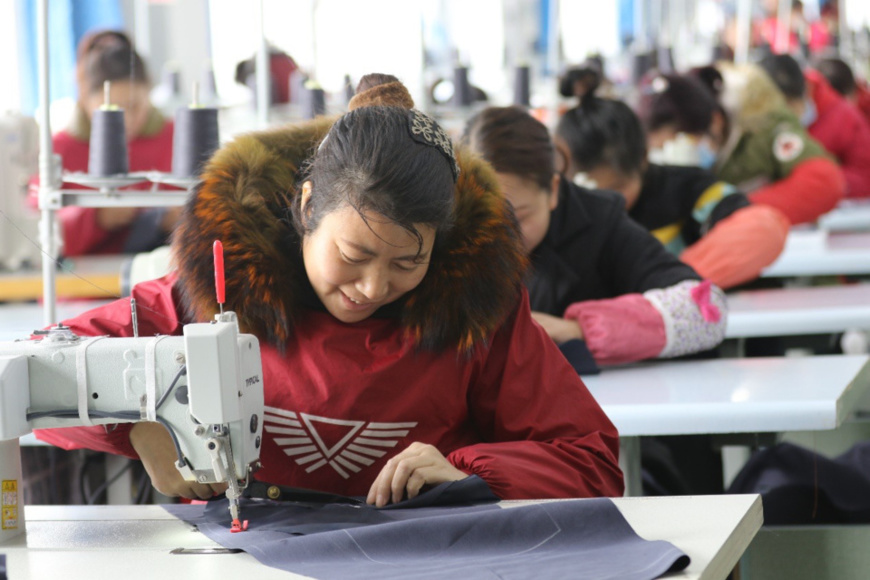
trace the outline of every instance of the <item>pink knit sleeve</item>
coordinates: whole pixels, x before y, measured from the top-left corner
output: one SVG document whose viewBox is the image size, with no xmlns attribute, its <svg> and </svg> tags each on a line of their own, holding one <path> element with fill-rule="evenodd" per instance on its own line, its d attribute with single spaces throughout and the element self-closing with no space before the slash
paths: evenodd
<svg viewBox="0 0 870 580">
<path fill-rule="evenodd" d="M 711 349 L 723 341 L 727 318 L 727 305 L 724 293 L 708 281 L 687 280 L 670 287 L 651 290 L 643 294 L 627 294 L 615 298 L 574 303 L 565 312 L 565 318 L 576 320 L 581 327 L 587 346 L 599 365 L 611 365 L 651 358 L 669 358 Z"/>
<path fill-rule="evenodd" d="M 568 307 L 565 313 L 565 318 L 576 320 L 581 327 L 587 346 L 598 364 L 603 365 L 612 365 L 655 357 L 666 347 L 666 335 L 663 317 L 642 294 L 627 294 L 612 299 L 594 300 L 575 303 Z"/>
</svg>

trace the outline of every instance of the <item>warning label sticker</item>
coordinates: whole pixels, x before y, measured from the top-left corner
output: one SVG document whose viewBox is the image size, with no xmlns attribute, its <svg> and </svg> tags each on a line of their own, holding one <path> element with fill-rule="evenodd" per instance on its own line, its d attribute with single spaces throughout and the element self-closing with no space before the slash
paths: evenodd
<svg viewBox="0 0 870 580">
<path fill-rule="evenodd" d="M 0 484 L 0 520 L 2 520 L 2 529 L 16 529 L 18 526 L 18 480 L 2 480 L 2 484 Z"/>
</svg>

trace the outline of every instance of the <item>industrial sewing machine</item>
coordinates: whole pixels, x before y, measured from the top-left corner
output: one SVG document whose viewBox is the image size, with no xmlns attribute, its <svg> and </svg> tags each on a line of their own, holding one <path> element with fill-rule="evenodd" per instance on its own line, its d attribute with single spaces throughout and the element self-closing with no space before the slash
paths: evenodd
<svg viewBox="0 0 870 580">
<path fill-rule="evenodd" d="M 258 339 L 252 335 L 240 334 L 234 312 L 220 313 L 212 323 L 187 324 L 182 335 L 129 338 L 80 337 L 61 325 L 44 332 L 40 339 L 0 343 L 0 480 L 2 484 L 2 521 L 0 543 L 24 531 L 23 510 L 18 503 L 18 489 L 21 476 L 19 437 L 36 429 L 156 421 L 164 425 L 172 436 L 178 457 L 176 466 L 186 479 L 206 483 L 227 482 L 233 532 L 243 529 L 238 512 L 238 498 L 258 465 L 264 407 L 262 368 Z"/>
</svg>

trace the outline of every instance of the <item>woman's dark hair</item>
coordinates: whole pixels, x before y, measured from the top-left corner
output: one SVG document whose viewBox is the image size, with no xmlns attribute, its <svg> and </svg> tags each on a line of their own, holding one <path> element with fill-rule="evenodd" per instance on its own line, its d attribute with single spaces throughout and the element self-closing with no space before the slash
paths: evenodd
<svg viewBox="0 0 870 580">
<path fill-rule="evenodd" d="M 95 33 L 83 38 L 79 45 L 77 65 L 81 90 L 90 94 L 101 91 L 106 81 L 128 81 L 148 85 L 150 81 L 144 62 L 135 50 L 128 36 L 122 32 L 109 30 Z"/>
<path fill-rule="evenodd" d="M 362 93 L 370 89 L 383 85 L 400 82 L 398 78 L 391 74 L 379 73 L 371 73 L 363 76 L 358 83 L 354 93 L 357 94 Z"/>
<path fill-rule="evenodd" d="M 434 227 L 440 234 L 452 225 L 454 201 L 454 178 L 448 161 L 438 146 L 425 144 L 412 139 L 409 126 L 413 114 L 411 110 L 390 106 L 365 106 L 346 113 L 332 127 L 305 170 L 303 179 L 312 181 L 312 194 L 302 211 L 300 202 L 293 206 L 294 225 L 301 236 L 315 231 L 323 217 L 346 204 L 354 209 L 366 220 L 366 211 L 380 214 L 409 231 L 418 241 L 418 249 L 422 249 L 422 237 L 415 225 L 424 224 Z"/>
<path fill-rule="evenodd" d="M 711 94 L 717 102 L 724 89 L 724 78 L 719 70 L 712 65 L 694 67 L 688 71 L 688 78 L 698 79 Z"/>
<path fill-rule="evenodd" d="M 593 93 L 601 83 L 603 75 L 603 64 L 600 57 L 589 59 L 580 65 L 566 70 L 559 79 L 559 91 L 562 96 L 567 97 L 577 97 L 582 99 L 584 95 Z"/>
<path fill-rule="evenodd" d="M 766 57 L 760 61 L 760 65 L 774 82 L 787 99 L 803 99 L 806 89 L 806 84 L 801 67 L 795 59 L 789 55 L 782 54 L 780 55 L 773 55 Z"/>
<path fill-rule="evenodd" d="M 814 67 L 828 82 L 838 93 L 845 96 L 853 94 L 857 89 L 855 78 L 851 67 L 845 62 L 838 58 L 824 58 L 815 63 Z"/>
<path fill-rule="evenodd" d="M 652 80 L 642 95 L 638 108 L 638 113 L 648 131 L 652 132 L 664 127 L 673 127 L 675 131 L 692 134 L 704 133 L 709 129 L 718 106 L 714 93 L 715 87 L 708 87 L 705 82 L 694 76 L 680 75 L 661 75 Z M 710 71 L 704 71 L 704 75 L 712 83 L 716 82 Z"/>
<path fill-rule="evenodd" d="M 580 105 L 567 111 L 562 117 L 555 132 L 568 145 L 574 165 L 582 170 L 590 170 L 603 166 L 608 166 L 622 173 L 630 174 L 641 170 L 647 155 L 645 133 L 637 116 L 626 104 L 618 100 L 598 98 L 591 91 L 583 95 Z"/>
<path fill-rule="evenodd" d="M 464 141 L 494 167 L 497 172 L 518 175 L 531 180 L 546 191 L 550 190 L 554 172 L 555 150 L 546 127 L 527 113 L 524 109 L 517 107 L 489 107 L 476 115 L 466 123 Z"/>
</svg>

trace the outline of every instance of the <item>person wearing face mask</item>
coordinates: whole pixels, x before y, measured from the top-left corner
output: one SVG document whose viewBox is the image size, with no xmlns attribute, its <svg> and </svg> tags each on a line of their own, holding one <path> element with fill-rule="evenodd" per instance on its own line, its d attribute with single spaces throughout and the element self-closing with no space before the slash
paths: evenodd
<svg viewBox="0 0 870 580">
<path fill-rule="evenodd" d="M 820 59 L 814 62 L 813 68 L 823 75 L 831 86 L 835 90 L 858 109 L 864 117 L 870 124 L 870 91 L 865 80 L 856 77 L 851 67 L 843 59 L 830 57 Z"/>
<path fill-rule="evenodd" d="M 810 222 L 834 208 L 843 195 L 845 187 L 842 171 L 817 142 L 808 135 L 792 112 L 788 109 L 780 92 L 758 65 L 737 65 L 721 62 L 714 66 L 700 67 L 683 76 L 702 82 L 680 82 L 673 78 L 659 87 L 652 87 L 638 111 L 646 128 L 650 145 L 653 149 L 674 136 L 681 126 L 697 139 L 706 138 L 716 151 L 716 161 L 712 169 L 718 178 L 745 192 L 751 203 L 776 208 L 794 224 Z"/>
<path fill-rule="evenodd" d="M 656 163 L 672 165 L 693 165 L 714 171 L 718 153 L 728 132 L 727 116 L 704 87 L 701 80 L 687 75 L 668 74 L 656 76 L 645 84 L 638 107 L 638 113 L 647 129 L 647 142 L 650 160 Z M 666 93 L 668 98 L 662 98 Z"/>
<path fill-rule="evenodd" d="M 173 123 L 162 116 L 149 100 L 150 82 L 144 62 L 136 52 L 128 36 L 120 31 L 109 30 L 89 34 L 82 38 L 78 48 L 76 74 L 79 93 L 77 105 L 70 125 L 53 136 L 53 151 L 61 156 L 64 171 L 86 173 L 88 169 L 90 131 L 92 113 L 104 104 L 104 82 L 111 82 L 111 101 L 124 110 L 130 172 L 147 171 L 170 171 L 172 163 Z M 63 240 L 63 255 L 68 256 L 142 252 L 164 245 L 180 214 L 182 208 L 100 208 L 66 207 L 58 211 Z M 71 183 L 63 183 L 64 190 L 81 187 Z M 137 187 L 147 188 L 150 184 Z"/>
<path fill-rule="evenodd" d="M 803 71 L 796 60 L 788 55 L 775 55 L 762 60 L 761 65 L 785 96 L 788 105 L 811 135 L 830 153 L 836 158 L 842 169 L 846 183 L 845 196 L 850 197 L 870 197 L 870 124 L 853 104 L 837 93 L 819 72 L 809 68 Z"/>
<path fill-rule="evenodd" d="M 718 179 L 708 170 L 698 167 L 653 164 L 647 160 L 647 139 L 638 116 L 624 102 L 596 97 L 594 88 L 581 99 L 580 105 L 566 112 L 556 128 L 555 143 L 566 162 L 563 172 L 568 179 L 576 180 L 578 175 L 602 188 L 617 191 L 623 195 L 629 216 L 650 231 L 672 252 L 706 278 L 724 289 L 758 278 L 762 269 L 774 261 L 784 246 L 789 223 L 780 212 L 770 207 L 750 204 L 745 195 L 728 183 Z M 708 111 L 706 118 L 670 128 L 670 135 L 691 133 L 701 127 L 710 127 L 712 114 Z M 662 82 L 671 82 L 674 90 L 681 80 L 661 77 Z M 666 114 L 656 114 L 655 119 L 664 118 Z"/>
</svg>

